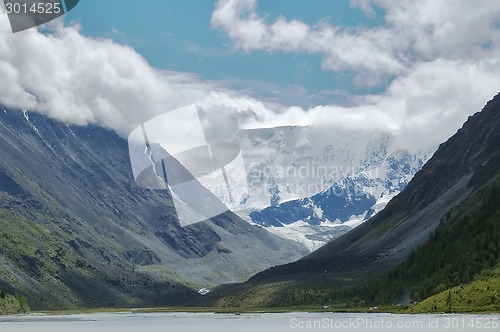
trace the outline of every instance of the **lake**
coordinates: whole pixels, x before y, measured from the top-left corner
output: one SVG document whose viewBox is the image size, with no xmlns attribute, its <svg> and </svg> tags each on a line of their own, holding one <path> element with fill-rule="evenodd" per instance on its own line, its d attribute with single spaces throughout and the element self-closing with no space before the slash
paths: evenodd
<svg viewBox="0 0 500 332">
<path fill-rule="evenodd" d="M 26 331 L 47 332 L 85 332 L 159 332 L 172 331 L 235 332 L 254 331 L 261 332 L 270 331 L 275 332 L 305 330 L 360 331 L 447 331 L 500 331 L 500 315 L 397 315 L 381 313 L 357 314 L 333 313 L 299 313 L 243 314 L 239 315 L 231 314 L 197 313 L 123 313 L 80 314 L 55 316 L 37 315 L 9 316 L 0 316 L 0 332 L 22 332 Z"/>
</svg>

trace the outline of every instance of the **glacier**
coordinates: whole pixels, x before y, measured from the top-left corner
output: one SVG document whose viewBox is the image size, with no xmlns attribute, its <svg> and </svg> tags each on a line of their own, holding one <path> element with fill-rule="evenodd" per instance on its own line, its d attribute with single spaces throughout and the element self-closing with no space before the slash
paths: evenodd
<svg viewBox="0 0 500 332">
<path fill-rule="evenodd" d="M 392 133 L 375 130 L 371 131 L 358 131 L 341 128 L 327 128 L 287 126 L 276 128 L 262 128 L 243 131 L 234 139 L 241 148 L 245 162 L 247 178 L 239 180 L 247 182 L 233 186 L 234 190 L 248 187 L 249 195 L 234 211 L 246 220 L 264 227 L 273 233 L 305 244 L 312 252 L 328 241 L 345 233 L 363 222 L 384 208 L 391 198 L 398 194 L 431 156 L 437 147 L 424 151 L 409 151 L 398 148 L 398 143 Z"/>
</svg>

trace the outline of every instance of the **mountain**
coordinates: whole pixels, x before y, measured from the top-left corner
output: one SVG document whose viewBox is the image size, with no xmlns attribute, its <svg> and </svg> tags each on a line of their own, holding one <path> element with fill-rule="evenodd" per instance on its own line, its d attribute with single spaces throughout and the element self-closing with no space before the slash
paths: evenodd
<svg viewBox="0 0 500 332">
<path fill-rule="evenodd" d="M 408 151 L 397 148 L 397 143 L 393 134 L 377 130 L 367 130 L 361 131 L 336 128 L 322 128 L 317 126 L 303 127 L 288 127 L 253 129 L 243 131 L 233 140 L 241 147 L 247 172 L 245 182 L 249 184 L 250 193 L 248 199 L 244 201 L 236 212 L 242 216 L 278 235 L 304 243 L 311 251 L 320 247 L 329 240 L 345 233 L 380 211 L 390 199 L 403 189 L 434 151 Z"/>
<path fill-rule="evenodd" d="M 500 94 L 489 101 L 482 111 L 470 117 L 460 130 L 447 141 L 441 145 L 432 157 L 397 196 L 393 198 L 381 212 L 350 232 L 330 242 L 316 251 L 298 261 L 266 270 L 250 278 L 247 283 L 226 287 L 212 294 L 212 302 L 221 305 L 286 305 L 323 302 L 356 305 L 360 303 L 390 303 L 416 301 L 454 286 L 469 282 L 473 276 L 498 265 L 500 261 Z"/>
<path fill-rule="evenodd" d="M 231 282 L 242 281 L 257 272 L 274 265 L 298 259 L 307 252 L 301 244 L 272 235 L 260 227 L 249 224 L 233 213 L 227 212 L 208 221 L 185 227 L 180 226 L 171 197 L 167 191 L 141 189 L 135 184 L 130 165 L 127 142 L 112 131 L 95 126 L 70 126 L 49 119 L 41 114 L 1 108 L 0 115 L 0 263 L 0 289 L 28 298 L 30 306 L 36 308 L 54 308 L 182 304 L 187 299 L 197 295 L 196 289 Z"/>
</svg>

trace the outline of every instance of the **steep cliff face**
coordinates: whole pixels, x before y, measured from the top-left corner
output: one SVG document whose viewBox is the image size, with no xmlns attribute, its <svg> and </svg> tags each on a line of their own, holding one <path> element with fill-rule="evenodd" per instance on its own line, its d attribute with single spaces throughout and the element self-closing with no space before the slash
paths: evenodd
<svg viewBox="0 0 500 332">
<path fill-rule="evenodd" d="M 202 223 L 185 227 L 180 227 L 170 194 L 166 191 L 144 190 L 136 186 L 130 169 L 127 142 L 113 132 L 94 126 L 83 127 L 66 125 L 49 119 L 42 115 L 0 108 L 0 270 L 0 287 L 27 295 L 33 307 L 56 307 L 152 304 L 178 304 L 196 292 L 192 288 L 212 286 L 222 283 L 240 281 L 265 268 L 299 258 L 307 251 L 300 244 L 271 235 L 260 227 L 251 225 L 229 212 Z"/>
</svg>

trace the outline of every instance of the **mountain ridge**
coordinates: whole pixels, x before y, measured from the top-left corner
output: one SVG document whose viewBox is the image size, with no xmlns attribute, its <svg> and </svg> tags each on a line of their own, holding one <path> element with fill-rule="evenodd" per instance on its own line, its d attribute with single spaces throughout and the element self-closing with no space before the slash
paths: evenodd
<svg viewBox="0 0 500 332">
<path fill-rule="evenodd" d="M 482 111 L 472 115 L 457 133 L 440 146 L 434 155 L 413 178 L 405 189 L 388 203 L 385 209 L 355 229 L 329 243 L 298 261 L 268 269 L 253 276 L 246 283 L 228 286 L 213 293 L 210 302 L 219 305 L 234 305 L 239 301 L 244 305 L 264 306 L 308 304 L 322 302 L 348 301 L 352 305 L 382 303 L 393 304 L 398 301 L 421 300 L 421 294 L 427 296 L 454 286 L 467 276 L 461 272 L 479 273 L 482 269 L 494 266 L 500 261 L 498 219 L 500 202 L 498 193 L 500 174 L 500 93 L 486 104 Z M 451 252 L 444 249 L 453 239 L 459 239 L 449 248 L 465 248 L 457 258 L 442 256 Z M 475 257 L 473 268 L 464 268 L 465 262 Z M 490 255 L 486 260 L 476 253 Z M 431 252 L 434 247 L 441 248 L 439 252 Z M 464 228 L 471 233 L 464 233 Z"/>
<path fill-rule="evenodd" d="M 425 228 L 429 234 L 437 227 L 441 219 L 451 207 L 456 205 L 469 195 L 471 191 L 484 183 L 490 174 L 490 166 L 497 167 L 500 163 L 500 155 L 497 150 L 500 145 L 498 122 L 499 113 L 495 111 L 500 106 L 500 93 L 483 108 L 484 113 L 479 112 L 469 118 L 462 128 L 445 143 L 441 144 L 438 150 L 427 164 L 415 176 L 405 189 L 394 199 L 388 203 L 387 207 L 373 218 L 337 241 L 333 241 L 312 254 L 300 260 L 312 263 L 330 252 L 344 252 L 349 248 L 353 248 L 353 243 L 361 245 L 364 240 L 369 241 L 374 232 L 378 229 L 377 224 L 384 222 L 391 228 L 391 221 L 387 222 L 388 216 L 399 212 L 407 215 L 416 212 L 434 214 L 429 226 Z M 417 241 L 403 252 L 407 256 L 412 250 L 425 241 L 428 235 Z M 380 261 L 384 259 L 377 256 L 384 253 L 381 249 L 374 253 L 369 253 L 371 258 Z M 439 197 L 444 208 L 437 211 L 432 209 Z M 392 221 L 393 224 L 404 224 L 405 215 Z M 368 246 L 358 254 L 368 253 L 369 250 L 378 247 L 375 242 L 372 248 Z M 488 115 L 493 115 L 491 121 L 486 122 L 482 119 Z M 316 268 L 321 269 L 333 265 L 331 260 L 329 265 L 321 265 Z M 252 278 L 257 279 L 267 273 L 265 271 Z M 386 251 L 399 249 L 395 247 L 385 248 Z M 474 135 L 472 131 L 482 132 L 482 135 Z M 398 233 L 397 235 L 391 235 L 394 239 L 402 235 Z M 473 155 L 470 161 L 464 156 Z M 395 204 L 401 204 L 406 213 L 402 211 L 401 207 Z M 472 167 L 477 167 L 476 171 L 472 172 Z M 456 151 L 456 147 L 460 147 L 461 151 Z M 485 143 L 485 139 L 489 139 L 488 144 Z M 496 123 L 496 127 L 490 128 Z M 425 214 L 421 219 L 425 220 Z M 397 255 L 397 251 L 391 255 Z M 409 234 L 408 238 L 414 236 Z M 491 158 L 487 157 L 492 153 Z M 497 134 L 494 129 L 498 129 Z"/>
</svg>

